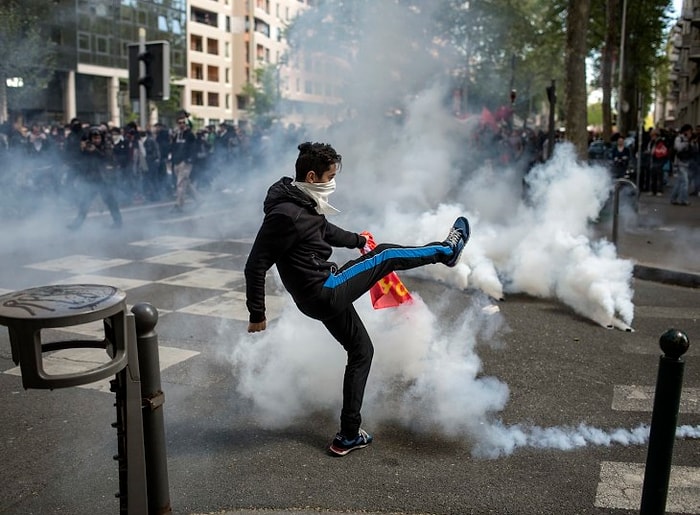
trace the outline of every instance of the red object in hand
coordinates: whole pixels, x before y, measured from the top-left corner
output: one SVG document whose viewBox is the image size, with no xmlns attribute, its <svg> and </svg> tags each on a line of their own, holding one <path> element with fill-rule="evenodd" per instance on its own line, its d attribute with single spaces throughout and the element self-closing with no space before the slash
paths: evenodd
<svg viewBox="0 0 700 515">
<path fill-rule="evenodd" d="M 411 295 L 399 278 L 396 272 L 391 272 L 376 283 L 370 289 L 370 298 L 374 309 L 379 309 L 398 306 L 401 304 L 412 300 Z M 367 239 L 365 247 L 360 250 L 363 255 L 377 247 L 372 234 L 366 231 L 359 233 Z"/>
</svg>

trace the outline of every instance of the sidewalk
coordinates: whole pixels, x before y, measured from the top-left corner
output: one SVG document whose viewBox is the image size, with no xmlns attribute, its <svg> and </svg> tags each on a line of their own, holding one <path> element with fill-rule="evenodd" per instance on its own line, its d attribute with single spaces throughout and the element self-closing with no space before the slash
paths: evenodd
<svg viewBox="0 0 700 515">
<path fill-rule="evenodd" d="M 700 198 L 694 196 L 690 198 L 691 206 L 681 206 L 671 205 L 668 192 L 659 197 L 642 193 L 639 199 L 638 213 L 634 213 L 630 197 L 623 191 L 620 198 L 620 212 L 618 220 L 617 250 L 619 255 L 634 262 L 634 274 L 636 278 L 696 288 L 700 286 Z M 600 228 L 602 234 L 611 239 L 612 229 L 612 219 Z"/>
</svg>

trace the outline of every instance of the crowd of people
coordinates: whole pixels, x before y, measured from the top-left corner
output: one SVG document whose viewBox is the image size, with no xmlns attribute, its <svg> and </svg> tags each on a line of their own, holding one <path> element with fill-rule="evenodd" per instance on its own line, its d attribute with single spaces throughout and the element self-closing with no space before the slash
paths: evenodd
<svg viewBox="0 0 700 515">
<path fill-rule="evenodd" d="M 662 197 L 668 191 L 671 205 L 690 206 L 689 197 L 700 195 L 700 124 L 694 128 L 689 124 L 684 124 L 679 130 L 660 128 L 651 128 L 642 133 L 641 144 L 634 133 L 624 137 L 620 134 L 613 135 L 609 151 L 604 159 L 608 163 L 613 179 L 628 178 L 637 180 L 636 174 L 639 169 L 639 192 Z M 641 148 L 641 161 L 637 162 L 640 155 L 637 147 Z M 593 136 L 588 143 L 596 141 Z"/>
<path fill-rule="evenodd" d="M 159 122 L 146 129 L 131 121 L 122 128 L 106 123 L 92 125 L 74 117 L 67 125 L 33 123 L 27 128 L 19 121 L 0 125 L 0 158 L 6 164 L 0 178 L 0 218 L 24 217 L 46 199 L 65 201 L 77 208 L 77 216 L 67 227 L 75 230 L 81 227 L 96 196 L 100 197 L 112 216 L 113 226 L 119 228 L 122 222 L 120 207 L 149 202 L 172 202 L 172 212 L 182 212 L 187 201 L 196 207 L 202 201 L 198 191 L 209 191 L 219 178 L 222 184 L 230 182 L 232 173 L 246 170 L 264 152 L 267 135 L 262 131 L 250 130 L 225 122 L 196 129 L 188 113 L 182 110 L 177 116 L 173 128 Z M 285 129 L 292 140 L 303 136 L 301 130 L 292 127 Z"/>
<path fill-rule="evenodd" d="M 233 184 L 255 164 L 265 163 L 272 143 L 290 148 L 307 137 L 303 128 L 275 126 L 272 132 L 225 122 L 196 129 L 188 113 L 182 111 L 177 114 L 173 128 L 159 122 L 145 129 L 132 122 L 120 127 L 105 123 L 92 125 L 75 118 L 67 125 L 33 123 L 27 128 L 19 122 L 0 125 L 0 157 L 5 165 L 0 177 L 0 218 L 23 217 L 47 199 L 65 201 L 76 208 L 77 215 L 69 227 L 77 230 L 85 219 L 95 197 L 99 195 L 110 213 L 115 227 L 121 226 L 120 207 L 147 202 L 172 202 L 172 212 L 183 212 L 187 203 L 197 207 L 203 198 L 199 193 Z M 694 129 L 687 124 L 678 131 L 653 128 L 642 134 L 639 187 L 641 191 L 653 195 L 662 195 L 671 184 L 670 201 L 675 205 L 688 206 L 690 196 L 697 195 L 700 188 L 700 124 Z M 464 130 L 467 137 L 462 163 L 457 163 L 466 173 L 485 165 L 497 168 L 506 166 L 514 168 L 525 178 L 531 169 L 549 158 L 549 135 L 543 131 L 481 117 L 478 127 Z M 636 180 L 638 140 L 632 135 L 625 137 L 615 133 L 609 143 L 603 143 L 606 151 L 602 161 L 608 166 L 613 179 L 626 177 Z M 556 131 L 554 145 L 566 139 L 565 131 Z M 595 135 L 591 134 L 589 142 L 595 141 Z M 523 186 L 526 195 L 527 183 L 524 179 Z"/>
</svg>

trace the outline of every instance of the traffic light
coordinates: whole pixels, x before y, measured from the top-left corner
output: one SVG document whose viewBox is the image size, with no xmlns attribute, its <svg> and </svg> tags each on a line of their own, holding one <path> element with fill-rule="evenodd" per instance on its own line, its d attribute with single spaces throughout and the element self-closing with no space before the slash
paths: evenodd
<svg viewBox="0 0 700 515">
<path fill-rule="evenodd" d="M 146 42 L 146 51 L 139 54 L 139 43 L 128 44 L 129 96 L 133 99 L 140 99 L 140 86 L 146 86 L 147 98 L 153 100 L 169 100 L 170 88 L 170 46 L 168 41 Z M 140 68 L 141 61 L 145 64 L 146 73 L 141 77 Z"/>
</svg>

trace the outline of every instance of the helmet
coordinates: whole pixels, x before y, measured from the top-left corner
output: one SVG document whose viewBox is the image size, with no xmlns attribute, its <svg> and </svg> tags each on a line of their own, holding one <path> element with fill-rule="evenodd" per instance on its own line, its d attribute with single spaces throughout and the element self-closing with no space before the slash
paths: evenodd
<svg viewBox="0 0 700 515">
<path fill-rule="evenodd" d="M 90 137 L 97 135 L 102 136 L 102 132 L 100 128 L 96 126 L 93 126 L 92 128 L 91 126 L 88 133 Z"/>
</svg>

